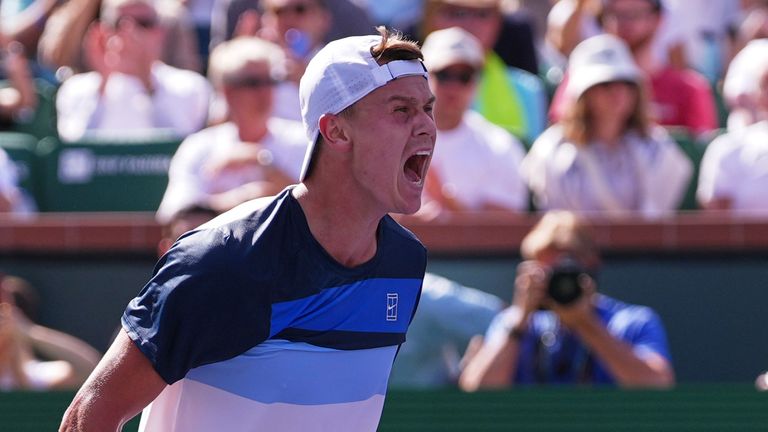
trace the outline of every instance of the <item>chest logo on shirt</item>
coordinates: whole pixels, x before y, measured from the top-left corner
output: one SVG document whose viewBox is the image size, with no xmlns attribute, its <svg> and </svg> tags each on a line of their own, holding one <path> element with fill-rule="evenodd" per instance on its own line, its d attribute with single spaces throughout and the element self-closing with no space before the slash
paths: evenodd
<svg viewBox="0 0 768 432">
<path fill-rule="evenodd" d="M 387 293 L 386 317 L 386 321 L 397 321 L 398 293 Z"/>
</svg>

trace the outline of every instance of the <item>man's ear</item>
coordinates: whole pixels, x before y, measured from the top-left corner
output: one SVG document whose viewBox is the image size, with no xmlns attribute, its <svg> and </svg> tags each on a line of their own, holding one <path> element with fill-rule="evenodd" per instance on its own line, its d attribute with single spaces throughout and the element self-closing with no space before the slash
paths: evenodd
<svg viewBox="0 0 768 432">
<path fill-rule="evenodd" d="M 339 151 L 345 152 L 351 150 L 351 141 L 347 132 L 347 124 L 345 120 L 338 115 L 330 114 L 323 114 L 319 120 L 319 128 L 324 140 L 324 144 L 329 146 Z"/>
</svg>

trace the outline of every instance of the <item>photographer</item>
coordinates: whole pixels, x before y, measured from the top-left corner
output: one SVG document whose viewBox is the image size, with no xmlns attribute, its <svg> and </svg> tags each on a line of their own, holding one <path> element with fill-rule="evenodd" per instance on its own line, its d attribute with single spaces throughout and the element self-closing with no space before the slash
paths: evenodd
<svg viewBox="0 0 768 432">
<path fill-rule="evenodd" d="M 674 376 L 663 325 L 657 314 L 648 307 L 630 305 L 597 293 L 594 273 L 599 263 L 598 253 L 588 227 L 571 212 L 548 212 L 522 241 L 521 250 L 524 261 L 518 266 L 513 305 L 500 313 L 491 324 L 481 348 L 469 360 L 460 378 L 460 387 L 466 391 L 491 388 L 504 388 L 521 384 L 572 383 L 577 384 L 613 384 L 626 388 L 647 387 L 666 388 L 674 385 Z"/>
</svg>

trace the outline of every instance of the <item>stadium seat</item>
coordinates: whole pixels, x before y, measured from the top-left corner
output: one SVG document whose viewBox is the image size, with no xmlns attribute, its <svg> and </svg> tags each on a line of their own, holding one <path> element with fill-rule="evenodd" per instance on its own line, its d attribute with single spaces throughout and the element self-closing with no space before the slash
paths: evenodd
<svg viewBox="0 0 768 432">
<path fill-rule="evenodd" d="M 37 153 L 43 173 L 39 206 L 42 211 L 50 212 L 129 211 L 156 211 L 167 185 L 168 168 L 172 157 L 181 142 L 179 138 L 161 137 L 124 141 L 100 139 L 92 139 L 69 143 L 62 143 L 54 138 L 46 138 L 40 142 Z"/>
</svg>

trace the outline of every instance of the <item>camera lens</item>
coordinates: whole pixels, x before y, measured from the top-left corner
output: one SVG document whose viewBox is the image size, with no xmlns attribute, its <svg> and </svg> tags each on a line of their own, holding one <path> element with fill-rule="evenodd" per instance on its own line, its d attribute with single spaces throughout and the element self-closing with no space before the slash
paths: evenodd
<svg viewBox="0 0 768 432">
<path fill-rule="evenodd" d="M 587 272 L 577 263 L 571 260 L 567 260 L 559 263 L 553 267 L 550 277 L 548 287 L 548 293 L 549 297 L 559 304 L 566 305 L 572 303 L 580 297 L 583 291 L 581 286 L 580 277 Z"/>
</svg>

